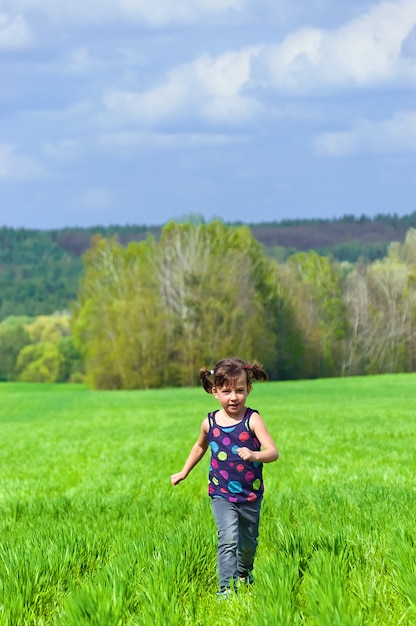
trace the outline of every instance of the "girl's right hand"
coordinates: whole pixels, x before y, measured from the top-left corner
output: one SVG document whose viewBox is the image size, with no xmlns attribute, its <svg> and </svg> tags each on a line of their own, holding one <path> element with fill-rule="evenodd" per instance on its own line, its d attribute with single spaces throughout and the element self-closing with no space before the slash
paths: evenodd
<svg viewBox="0 0 416 626">
<path fill-rule="evenodd" d="M 186 478 L 186 477 L 182 471 L 171 475 L 171 484 L 174 486 Z"/>
</svg>

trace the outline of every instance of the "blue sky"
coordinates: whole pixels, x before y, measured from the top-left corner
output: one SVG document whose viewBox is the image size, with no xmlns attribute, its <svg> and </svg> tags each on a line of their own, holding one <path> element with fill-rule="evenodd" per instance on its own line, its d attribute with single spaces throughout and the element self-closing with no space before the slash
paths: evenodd
<svg viewBox="0 0 416 626">
<path fill-rule="evenodd" d="M 416 2 L 412 0 L 348 0 L 121 0 L 0 0 L 0 226 L 43 228 L 120 224 L 158 225 L 193 214 L 249 223 L 309 218 L 336 218 L 346 214 L 373 216 L 380 213 L 408 214 L 416 210 L 416 101 Z"/>
</svg>

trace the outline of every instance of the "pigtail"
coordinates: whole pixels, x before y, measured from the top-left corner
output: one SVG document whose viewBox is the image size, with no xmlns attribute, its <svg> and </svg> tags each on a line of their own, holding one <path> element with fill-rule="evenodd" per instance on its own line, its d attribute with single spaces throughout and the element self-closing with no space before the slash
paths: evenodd
<svg viewBox="0 0 416 626">
<path fill-rule="evenodd" d="M 253 379 L 263 381 L 267 381 L 268 377 L 267 373 L 262 369 L 262 365 L 257 361 L 255 361 L 250 365 L 251 364 L 247 364 L 243 367 L 249 372 L 249 380 Z"/>
<path fill-rule="evenodd" d="M 210 378 L 213 372 L 211 369 L 211 371 L 204 368 L 199 369 L 199 376 L 203 387 L 206 392 L 212 394 L 212 390 L 214 385 Z"/>
</svg>

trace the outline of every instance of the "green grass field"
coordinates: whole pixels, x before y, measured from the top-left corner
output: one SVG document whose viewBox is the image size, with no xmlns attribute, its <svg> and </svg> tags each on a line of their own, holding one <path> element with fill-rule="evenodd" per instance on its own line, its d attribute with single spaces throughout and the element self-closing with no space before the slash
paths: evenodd
<svg viewBox="0 0 416 626">
<path fill-rule="evenodd" d="M 47 625 L 73 626 L 204 625 L 274 626 L 282 624 L 407 626 L 416 624 L 416 461 L 416 375 L 387 376 L 256 384 L 248 403 L 262 414 L 279 447 L 280 461 L 265 466 L 265 495 L 253 590 L 220 603 L 216 600 L 216 533 L 207 492 L 208 454 L 185 481 L 173 489 L 169 475 L 181 468 L 207 411 L 216 407 L 216 401 L 199 388 L 124 392 L 98 392 L 79 386 L 0 384 L 0 626 Z"/>
</svg>

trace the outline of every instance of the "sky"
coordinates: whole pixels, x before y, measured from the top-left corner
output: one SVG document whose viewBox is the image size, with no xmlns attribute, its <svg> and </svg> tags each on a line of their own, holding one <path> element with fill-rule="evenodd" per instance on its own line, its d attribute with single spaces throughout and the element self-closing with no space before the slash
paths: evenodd
<svg viewBox="0 0 416 626">
<path fill-rule="evenodd" d="M 410 0 L 69 0 L 0 0 L 0 226 L 49 229 L 103 225 L 158 225 L 195 216 L 251 224 L 303 219 L 336 219 L 346 215 L 374 217 L 379 214 L 408 215 L 416 210 L 416 1 Z"/>
</svg>

